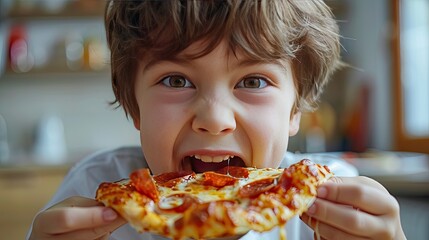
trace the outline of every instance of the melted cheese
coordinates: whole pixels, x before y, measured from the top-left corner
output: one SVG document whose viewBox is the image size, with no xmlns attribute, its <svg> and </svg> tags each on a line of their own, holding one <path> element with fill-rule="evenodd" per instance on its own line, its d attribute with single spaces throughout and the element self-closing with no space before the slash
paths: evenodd
<svg viewBox="0 0 429 240">
<path fill-rule="evenodd" d="M 286 233 L 286 229 L 284 225 L 282 226 L 280 226 L 279 229 L 279 236 L 280 240 L 287 240 Z"/>
<path fill-rule="evenodd" d="M 314 230 L 316 236 L 316 240 L 321 240 L 319 229 L 319 221 L 315 219 Z M 313 220 L 311 216 L 309 216 L 308 223 L 309 226 L 313 226 L 312 220 Z"/>
<path fill-rule="evenodd" d="M 200 174 L 195 177 L 188 180 L 184 179 L 178 182 L 176 186 L 171 188 L 169 187 L 158 186 L 158 190 L 160 194 L 161 198 L 183 193 L 188 194 L 195 196 L 202 202 L 208 202 L 220 200 L 232 200 L 237 198 L 237 193 L 240 188 L 245 185 L 258 180 L 266 178 L 279 177 L 283 170 L 281 169 L 268 169 L 258 170 L 255 168 L 248 168 L 249 172 L 249 178 L 240 178 L 235 185 L 231 185 L 220 188 L 200 184 L 203 180 L 203 175 Z"/>
<path fill-rule="evenodd" d="M 321 240 L 320 234 L 319 231 L 319 221 L 316 220 L 315 229 L 316 238 L 317 240 Z"/>
</svg>

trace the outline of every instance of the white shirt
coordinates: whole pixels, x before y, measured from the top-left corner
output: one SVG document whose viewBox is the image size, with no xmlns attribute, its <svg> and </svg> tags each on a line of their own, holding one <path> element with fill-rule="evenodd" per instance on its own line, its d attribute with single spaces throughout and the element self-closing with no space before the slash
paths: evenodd
<svg viewBox="0 0 429 240">
<path fill-rule="evenodd" d="M 96 190 L 101 182 L 112 182 L 120 179 L 127 178 L 132 171 L 139 168 L 149 168 L 140 147 L 124 147 L 96 153 L 77 163 L 69 172 L 64 179 L 58 190 L 51 200 L 45 207 L 45 209 L 72 196 L 80 196 L 94 199 Z M 329 157 L 325 155 L 312 155 L 311 160 L 320 164 L 327 165 L 336 176 L 356 176 L 357 172 L 355 168 L 341 160 L 335 157 Z M 298 240 L 313 239 L 313 231 L 302 222 L 298 217 L 293 217 L 286 225 L 287 240 Z M 147 233 L 140 234 L 133 229 L 128 223 L 112 233 L 110 240 L 133 239 L 160 240 L 165 238 Z M 252 231 L 241 238 L 241 240 L 279 239 L 279 232 L 277 228 L 271 231 L 263 233 L 259 233 Z M 310 156 L 287 153 L 284 158 L 280 167 L 284 168 L 301 159 Z"/>
</svg>

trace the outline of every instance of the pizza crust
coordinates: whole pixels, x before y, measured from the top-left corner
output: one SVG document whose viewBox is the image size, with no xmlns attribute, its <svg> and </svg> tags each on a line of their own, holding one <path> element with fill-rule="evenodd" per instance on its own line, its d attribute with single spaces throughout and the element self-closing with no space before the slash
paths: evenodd
<svg viewBox="0 0 429 240">
<path fill-rule="evenodd" d="M 114 209 L 139 232 L 148 232 L 176 239 L 186 239 L 217 238 L 244 234 L 251 230 L 261 232 L 268 231 L 277 226 L 284 226 L 294 215 L 300 215 L 308 209 L 315 199 L 318 186 L 329 179 L 333 175 L 326 166 L 321 166 L 308 160 L 303 160 L 285 169 L 275 169 L 267 168 L 261 169 L 236 167 L 241 175 L 245 171 L 247 177 L 235 177 L 228 174 L 210 173 L 192 174 L 178 173 L 156 176 L 150 176 L 147 169 L 131 176 L 131 180 L 124 180 L 113 183 L 101 183 L 97 191 L 96 199 L 105 205 Z M 173 176 L 173 179 L 165 178 Z"/>
</svg>

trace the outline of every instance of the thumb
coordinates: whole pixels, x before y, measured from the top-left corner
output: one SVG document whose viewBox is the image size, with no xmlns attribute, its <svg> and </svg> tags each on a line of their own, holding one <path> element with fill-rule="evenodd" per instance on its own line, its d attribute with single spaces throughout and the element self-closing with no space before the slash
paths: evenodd
<svg viewBox="0 0 429 240">
<path fill-rule="evenodd" d="M 85 231 L 89 231 L 87 234 L 87 236 L 91 235 L 95 237 L 99 236 L 98 237 L 97 239 L 103 240 L 107 239 L 105 240 L 109 239 L 111 233 L 126 223 L 126 222 L 123 218 L 118 215 L 117 216 L 116 218 L 112 220 L 107 220 L 110 222 L 105 225 L 100 226 L 92 229 L 90 230 L 83 230 Z"/>
<path fill-rule="evenodd" d="M 40 226 L 45 233 L 54 234 L 59 234 L 73 231 L 81 229 L 104 227 L 114 228 L 113 230 L 125 223 L 125 220 L 118 215 L 113 209 L 101 206 L 95 206 L 91 207 L 67 207 L 53 208 L 46 211 L 39 216 L 41 222 L 49 222 L 52 224 L 47 224 Z"/>
<path fill-rule="evenodd" d="M 95 240 L 108 240 L 110 236 L 110 233 L 108 233 L 106 234 L 101 237 Z"/>
</svg>

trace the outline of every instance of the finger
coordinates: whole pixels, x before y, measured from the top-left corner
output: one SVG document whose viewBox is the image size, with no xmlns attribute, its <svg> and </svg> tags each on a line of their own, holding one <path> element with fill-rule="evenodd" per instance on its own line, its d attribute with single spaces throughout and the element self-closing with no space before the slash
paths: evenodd
<svg viewBox="0 0 429 240">
<path fill-rule="evenodd" d="M 349 234 L 360 236 L 368 236 L 375 235 L 379 229 L 385 228 L 384 222 L 380 220 L 378 216 L 375 216 L 346 205 L 341 205 L 328 201 L 321 199 L 316 199 L 316 200 L 306 213 L 308 215 L 322 222 Z"/>
<path fill-rule="evenodd" d="M 61 207 L 77 207 L 75 206 L 82 207 L 103 206 L 105 206 L 103 204 L 93 199 L 81 197 L 79 196 L 75 196 L 68 198 L 61 202 L 47 209 L 49 209 Z"/>
<path fill-rule="evenodd" d="M 114 231 L 121 226 L 127 222 L 121 218 L 120 218 L 107 225 L 102 226 L 90 229 L 84 229 L 57 235 L 55 235 L 55 240 L 65 240 L 86 239 L 95 239 L 99 240 L 103 239 L 107 239 L 110 237 L 110 233 Z"/>
<path fill-rule="evenodd" d="M 339 229 L 319 221 L 317 219 L 309 217 L 307 214 L 303 214 L 300 218 L 305 224 L 314 230 L 314 239 L 319 239 L 323 240 L 332 239 L 337 239 L 358 240 L 366 240 L 369 238 L 352 235 Z"/>
<path fill-rule="evenodd" d="M 348 183 L 358 183 L 362 185 L 370 186 L 388 193 L 387 189 L 381 184 L 373 179 L 370 178 L 365 176 L 349 177 L 338 177 L 334 176 L 328 180 L 328 183 L 337 183 L 341 184 Z"/>
<path fill-rule="evenodd" d="M 110 233 L 108 233 L 104 235 L 97 239 L 98 240 L 108 240 L 110 236 Z"/>
<path fill-rule="evenodd" d="M 108 240 L 110 236 L 110 233 L 108 233 L 104 235 L 97 239 L 98 240 Z"/>
<path fill-rule="evenodd" d="M 93 207 L 67 207 L 53 208 L 41 213 L 39 222 L 48 222 L 52 223 L 40 226 L 43 232 L 50 234 L 59 234 L 73 231 L 81 229 L 94 228 L 110 223 L 118 218 L 119 218 L 118 214 L 110 208 L 98 206 Z"/>
<path fill-rule="evenodd" d="M 342 178 L 342 183 L 327 182 L 319 187 L 317 197 L 336 203 L 349 205 L 369 213 L 376 215 L 390 214 L 399 211 L 399 207 L 396 200 L 388 192 L 381 189 L 374 184 L 375 181 L 361 180 L 371 182 L 370 184 L 361 184 L 363 181 L 351 181 L 347 178 Z M 377 202 L 373 200 L 377 198 Z"/>
</svg>

